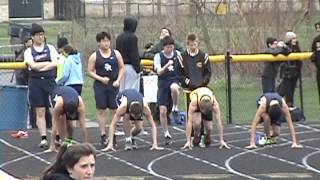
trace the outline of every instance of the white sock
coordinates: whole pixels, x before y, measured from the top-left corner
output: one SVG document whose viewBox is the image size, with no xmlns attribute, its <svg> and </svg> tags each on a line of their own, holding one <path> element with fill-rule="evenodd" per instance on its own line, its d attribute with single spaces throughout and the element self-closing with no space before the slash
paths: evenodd
<svg viewBox="0 0 320 180">
<path fill-rule="evenodd" d="M 178 109 L 177 105 L 173 105 L 172 110 L 172 112 L 177 111 L 178 111 Z"/>
<path fill-rule="evenodd" d="M 132 142 L 132 137 L 130 136 L 131 137 L 126 137 L 125 140 L 127 142 Z"/>
</svg>

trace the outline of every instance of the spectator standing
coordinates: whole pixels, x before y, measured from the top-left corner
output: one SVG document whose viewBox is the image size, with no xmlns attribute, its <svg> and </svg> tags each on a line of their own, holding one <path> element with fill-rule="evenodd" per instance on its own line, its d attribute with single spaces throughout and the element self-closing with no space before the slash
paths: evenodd
<svg viewBox="0 0 320 180">
<path fill-rule="evenodd" d="M 156 54 L 162 51 L 164 46 L 163 43 L 163 39 L 168 36 L 173 38 L 171 30 L 167 27 L 162 27 L 160 31 L 159 42 L 155 43 L 153 47 L 147 52 L 145 53 L 145 57 L 151 59 L 153 59 L 155 55 Z M 178 41 L 174 40 L 174 45 L 175 49 L 181 52 L 184 50 L 182 46 Z"/>
<path fill-rule="evenodd" d="M 116 42 L 116 48 L 120 53 L 123 58 L 124 66 L 125 71 L 123 80 L 121 82 L 120 87 L 120 91 L 124 90 L 125 89 L 135 89 L 139 92 L 140 82 L 140 59 L 138 47 L 138 39 L 135 33 L 137 26 L 138 22 L 136 18 L 129 16 L 131 17 L 125 17 L 124 21 L 124 25 L 123 32 L 117 37 Z"/>
<path fill-rule="evenodd" d="M 282 81 L 280 85 L 279 92 L 278 92 L 281 96 L 285 97 L 286 102 L 290 108 L 295 106 L 294 101 L 294 94 L 297 82 L 300 77 L 301 79 L 301 74 L 302 62 L 300 61 L 287 61 L 280 64 L 280 77 Z M 291 49 L 291 52 L 301 52 L 297 38 L 296 34 L 293 32 L 287 32 L 284 37 L 284 41 L 289 48 Z"/>
<path fill-rule="evenodd" d="M 59 85 L 62 85 L 69 86 L 75 89 L 81 97 L 82 87 L 82 86 L 84 82 L 83 78 L 82 65 L 80 54 L 77 50 L 76 50 L 70 45 L 65 45 L 62 49 L 62 53 L 67 57 L 64 62 L 63 69 L 63 71 L 60 79 L 58 82 Z"/>
<path fill-rule="evenodd" d="M 29 100 L 31 107 L 35 107 L 36 113 L 36 120 L 40 135 L 41 135 L 41 141 L 39 145 L 41 147 L 47 147 L 48 143 L 46 135 L 46 122 L 45 117 L 46 107 L 50 107 L 49 101 L 49 97 L 56 85 L 55 81 L 56 73 L 57 60 L 58 54 L 55 48 L 51 45 L 45 42 L 45 32 L 42 26 L 34 23 L 31 29 L 31 34 L 33 42 L 33 45 L 25 51 L 24 55 L 24 59 L 28 66 L 29 70 Z"/>
</svg>

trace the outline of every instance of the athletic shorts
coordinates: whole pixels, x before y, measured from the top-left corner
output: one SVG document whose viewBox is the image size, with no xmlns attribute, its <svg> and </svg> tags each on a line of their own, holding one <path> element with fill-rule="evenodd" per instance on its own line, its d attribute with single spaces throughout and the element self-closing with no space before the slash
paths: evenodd
<svg viewBox="0 0 320 180">
<path fill-rule="evenodd" d="M 50 103 L 49 99 L 52 94 L 56 84 L 55 80 L 52 78 L 46 79 L 30 78 L 28 83 L 29 102 L 31 107 L 50 107 Z"/>
<path fill-rule="evenodd" d="M 84 85 L 80 84 L 73 84 L 71 85 L 66 85 L 70 87 L 71 87 L 77 91 L 80 97 L 82 92 L 82 86 Z"/>
<path fill-rule="evenodd" d="M 102 82 L 95 81 L 94 84 L 94 92 L 96 104 L 96 108 L 99 109 L 104 109 L 108 108 L 113 110 L 117 108 L 116 99 L 116 97 L 119 91 L 119 88 L 113 87 L 111 82 L 107 85 L 100 83 Z"/>
<path fill-rule="evenodd" d="M 172 105 L 172 99 L 171 95 L 170 86 L 172 83 L 177 83 L 178 85 L 178 80 L 176 79 L 172 79 L 174 80 L 159 80 L 158 83 L 158 103 L 159 105 L 170 106 L 171 103 Z"/>
</svg>

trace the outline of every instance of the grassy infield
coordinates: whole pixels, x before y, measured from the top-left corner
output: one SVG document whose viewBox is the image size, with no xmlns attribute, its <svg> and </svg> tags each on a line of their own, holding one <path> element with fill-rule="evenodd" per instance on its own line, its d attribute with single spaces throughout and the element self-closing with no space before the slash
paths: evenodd
<svg viewBox="0 0 320 180">
<path fill-rule="evenodd" d="M 261 89 L 260 81 L 255 78 L 250 77 L 252 78 L 250 81 L 241 79 L 238 81 L 232 81 L 232 103 L 233 123 L 250 123 L 253 116 L 255 112 L 255 101 L 256 97 L 260 95 Z M 308 119 L 313 120 L 318 119 L 319 113 L 319 107 L 317 95 L 316 86 L 314 82 L 304 83 L 304 102 L 305 112 Z M 90 78 L 86 77 L 86 82 L 83 91 L 83 97 L 86 104 L 87 110 L 87 117 L 91 119 L 96 119 L 96 114 L 94 98 L 92 88 L 92 82 L 93 82 Z M 218 98 L 222 111 L 222 116 L 223 120 L 226 120 L 226 111 L 225 84 L 223 79 L 218 81 L 212 82 L 210 86 L 214 89 L 215 93 Z M 57 33 L 62 26 L 66 26 L 57 24 L 51 25 L 47 24 L 49 25 L 45 25 L 46 36 L 49 42 L 56 44 L 56 39 Z M 0 45 L 9 44 L 8 28 L 8 24 L 0 24 Z M 180 105 L 180 109 L 184 109 L 184 98 L 181 92 Z M 296 104 L 300 104 L 297 88 L 296 95 Z M 0 54 L 4 51 L 0 49 Z"/>
</svg>

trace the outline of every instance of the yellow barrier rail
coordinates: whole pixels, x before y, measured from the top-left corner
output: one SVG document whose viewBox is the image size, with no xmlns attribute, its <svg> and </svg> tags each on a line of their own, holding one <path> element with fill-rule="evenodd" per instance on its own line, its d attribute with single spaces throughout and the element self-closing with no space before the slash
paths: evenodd
<svg viewBox="0 0 320 180">
<path fill-rule="evenodd" d="M 262 62 L 268 61 L 272 62 L 273 61 L 292 61 L 299 60 L 301 61 L 310 59 L 312 54 L 311 52 L 302 52 L 300 53 L 291 53 L 287 56 L 283 55 L 280 55 L 274 56 L 270 54 L 260 54 L 240 55 L 231 55 L 231 62 Z M 1 62 L 0 65 L 0 69 L 24 69 L 28 66 L 23 62 Z M 215 63 L 220 63 L 225 61 L 225 55 L 210 55 L 209 58 L 210 62 Z M 147 69 L 152 68 L 153 64 L 153 60 L 147 59 L 141 59 L 141 63 L 144 67 L 149 68 Z"/>
</svg>

